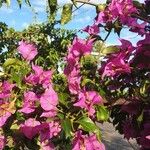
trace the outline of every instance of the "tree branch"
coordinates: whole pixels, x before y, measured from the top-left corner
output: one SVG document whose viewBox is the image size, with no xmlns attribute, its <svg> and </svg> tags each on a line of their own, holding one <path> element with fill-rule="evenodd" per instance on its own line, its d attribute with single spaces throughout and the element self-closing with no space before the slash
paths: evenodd
<svg viewBox="0 0 150 150">
<path fill-rule="evenodd" d="M 148 23 L 150 23 L 150 19 L 148 19 L 138 15 L 139 14 L 131 14 L 131 17 L 139 19 Z"/>
<path fill-rule="evenodd" d="M 91 5 L 96 7 L 98 5 L 89 1 L 91 0 L 74 0 L 74 3 L 77 3 L 75 2 L 80 3 Z"/>
</svg>

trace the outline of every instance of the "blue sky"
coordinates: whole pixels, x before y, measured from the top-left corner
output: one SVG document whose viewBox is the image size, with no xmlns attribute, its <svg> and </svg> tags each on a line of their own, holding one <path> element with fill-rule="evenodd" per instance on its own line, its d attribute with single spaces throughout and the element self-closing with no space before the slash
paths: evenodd
<svg viewBox="0 0 150 150">
<path fill-rule="evenodd" d="M 11 5 L 9 8 L 6 6 L 5 5 L 0 8 L 0 21 L 5 22 L 9 27 L 13 27 L 17 30 L 21 30 L 25 28 L 30 24 L 35 22 L 36 21 L 38 23 L 46 21 L 46 0 L 30 0 L 33 7 L 33 8 L 30 7 L 24 4 L 23 4 L 21 10 L 18 6 L 16 0 L 11 0 Z M 85 27 L 86 25 L 91 24 L 92 24 L 93 20 L 96 15 L 95 9 L 93 6 L 85 5 L 85 6 L 78 10 L 73 14 L 73 19 L 66 25 L 61 28 L 74 29 L 79 30 Z M 130 33 L 125 30 L 126 31 L 122 31 L 122 36 L 121 38 L 127 39 L 131 41 L 135 44 L 136 42 L 140 37 L 137 37 L 137 35 L 132 33 Z M 118 43 L 118 39 L 117 35 L 112 33 L 108 39 L 108 44 L 114 44 Z M 58 0 L 59 5 L 61 6 L 65 3 L 70 2 L 70 0 Z M 96 3 L 103 3 L 107 0 L 91 0 L 91 2 Z M 59 18 L 60 16 L 59 14 L 62 12 L 59 12 L 58 16 Z M 145 0 L 141 0 L 139 1 L 143 1 Z"/>
</svg>

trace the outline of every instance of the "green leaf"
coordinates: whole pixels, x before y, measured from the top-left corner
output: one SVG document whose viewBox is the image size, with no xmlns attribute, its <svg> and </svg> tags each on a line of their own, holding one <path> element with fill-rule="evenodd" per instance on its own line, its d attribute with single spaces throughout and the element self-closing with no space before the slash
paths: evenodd
<svg viewBox="0 0 150 150">
<path fill-rule="evenodd" d="M 6 0 L 7 7 L 8 6 L 10 6 L 11 1 L 10 0 Z"/>
<path fill-rule="evenodd" d="M 13 65 L 21 65 L 21 62 L 17 59 L 13 58 L 9 58 L 4 62 L 3 67 L 6 68 Z"/>
<path fill-rule="evenodd" d="M 91 119 L 87 117 L 84 117 L 79 120 L 77 122 L 82 126 L 83 130 L 90 132 L 92 132 L 96 131 L 98 127 L 96 125 Z"/>
<path fill-rule="evenodd" d="M 66 137 L 66 138 L 71 137 L 72 126 L 71 121 L 70 119 L 66 118 L 66 119 L 62 121 L 62 127 L 65 133 Z"/>
<path fill-rule="evenodd" d="M 31 5 L 30 0 L 25 0 L 25 3 L 31 7 Z"/>
<path fill-rule="evenodd" d="M 52 14 L 56 11 L 57 7 L 57 0 L 48 0 L 49 10 L 50 8 L 50 13 Z"/>
<path fill-rule="evenodd" d="M 67 106 L 68 104 L 68 100 L 69 94 L 65 93 L 60 93 L 58 94 L 59 100 L 59 102 L 64 105 Z"/>
<path fill-rule="evenodd" d="M 1 8 L 3 3 L 2 0 L 0 0 L 0 6 Z"/>
<path fill-rule="evenodd" d="M 98 4 L 96 7 L 96 9 L 97 13 L 98 13 L 105 10 L 106 6 L 106 4 Z"/>
<path fill-rule="evenodd" d="M 67 23 L 71 20 L 72 16 L 72 12 L 73 4 L 67 3 L 69 4 L 65 4 L 63 7 L 63 9 L 61 17 L 61 24 L 63 25 Z"/>
<path fill-rule="evenodd" d="M 115 20 L 114 27 L 114 32 L 118 34 L 119 37 L 120 35 L 120 33 L 122 29 L 122 25 L 118 19 L 116 22 Z"/>
<path fill-rule="evenodd" d="M 64 114 L 60 113 L 57 113 L 57 115 L 62 121 L 64 118 Z"/>
<path fill-rule="evenodd" d="M 17 112 L 15 114 L 16 120 L 20 121 L 24 121 L 25 119 L 23 113 Z"/>
<path fill-rule="evenodd" d="M 104 48 L 101 53 L 105 55 L 117 52 L 118 50 L 119 52 L 119 48 L 116 46 L 109 46 L 105 48 Z"/>
<path fill-rule="evenodd" d="M 84 131 L 91 132 L 95 133 L 97 137 L 97 138 L 100 142 L 101 136 L 100 129 L 99 128 L 90 118 L 86 117 L 82 117 L 81 119 L 77 121 L 82 127 Z"/>
<path fill-rule="evenodd" d="M 143 110 L 142 112 L 137 119 L 137 120 L 140 124 L 143 120 Z"/>
<path fill-rule="evenodd" d="M 21 10 L 22 0 L 17 0 L 18 4 Z"/>
<path fill-rule="evenodd" d="M 96 117 L 97 115 L 97 120 L 100 121 L 107 121 L 109 118 L 109 112 L 105 106 L 98 106 L 97 108 Z"/>
</svg>

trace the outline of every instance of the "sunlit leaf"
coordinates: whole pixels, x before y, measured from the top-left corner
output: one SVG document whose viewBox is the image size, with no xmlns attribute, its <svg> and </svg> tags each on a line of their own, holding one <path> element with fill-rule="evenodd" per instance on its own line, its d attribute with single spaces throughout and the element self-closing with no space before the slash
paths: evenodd
<svg viewBox="0 0 150 150">
<path fill-rule="evenodd" d="M 21 63 L 18 59 L 10 58 L 8 58 L 3 65 L 4 68 L 14 65 L 20 65 Z"/>
<path fill-rule="evenodd" d="M 105 55 L 117 52 L 118 50 L 119 52 L 119 48 L 116 46 L 109 46 L 105 48 L 100 52 L 104 55 Z"/>
<path fill-rule="evenodd" d="M 67 23 L 71 20 L 72 16 L 72 12 L 73 4 L 67 3 L 69 4 L 65 4 L 63 7 L 63 9 L 61 17 L 61 24 L 63 25 Z"/>
<path fill-rule="evenodd" d="M 84 117 L 79 120 L 77 122 L 82 126 L 83 130 L 90 132 L 95 132 L 93 131 L 97 130 L 97 126 L 95 124 L 91 119 L 87 117 Z"/>
<path fill-rule="evenodd" d="M 67 118 L 66 119 L 62 121 L 62 127 L 65 133 L 66 137 L 66 138 L 71 137 L 71 133 L 72 129 L 71 120 Z"/>
<path fill-rule="evenodd" d="M 6 0 L 7 7 L 8 6 L 10 6 L 11 0 Z"/>
<path fill-rule="evenodd" d="M 25 0 L 25 3 L 30 6 L 31 6 L 30 0 Z"/>
<path fill-rule="evenodd" d="M 109 112 L 105 106 L 98 106 L 97 109 L 96 114 L 98 122 L 99 121 L 107 121 L 109 118 Z"/>
<path fill-rule="evenodd" d="M 16 110 L 15 104 L 15 100 L 13 100 L 13 101 L 9 103 L 5 103 L 0 105 L 0 110 L 1 114 L 0 112 L 0 117 L 4 115 L 8 112 L 12 114 L 14 114 Z"/>
<path fill-rule="evenodd" d="M 50 13 L 52 14 L 56 11 L 57 7 L 57 0 L 48 0 L 48 4 L 50 9 Z"/>
<path fill-rule="evenodd" d="M 21 9 L 22 1 L 22 0 L 17 0 L 19 6 Z"/>
</svg>

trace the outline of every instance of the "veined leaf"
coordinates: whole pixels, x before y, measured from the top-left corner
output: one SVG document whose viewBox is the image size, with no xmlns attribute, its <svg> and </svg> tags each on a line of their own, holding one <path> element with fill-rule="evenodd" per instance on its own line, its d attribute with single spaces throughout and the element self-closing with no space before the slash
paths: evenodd
<svg viewBox="0 0 150 150">
<path fill-rule="evenodd" d="M 72 129 L 71 120 L 67 118 L 66 119 L 62 121 L 62 127 L 65 133 L 66 137 L 66 138 L 71 137 L 71 133 Z"/>
<path fill-rule="evenodd" d="M 14 65 L 20 65 L 21 63 L 18 59 L 10 58 L 8 58 L 3 65 L 4 68 Z"/>
<path fill-rule="evenodd" d="M 100 141 L 101 137 L 100 129 L 99 128 L 90 118 L 86 117 L 82 117 L 81 119 L 77 121 L 81 126 L 82 126 L 83 130 L 90 132 L 92 132 L 96 134 L 98 140 Z"/>
<path fill-rule="evenodd" d="M 100 121 L 107 121 L 109 117 L 109 112 L 106 108 L 105 106 L 99 106 L 98 105 L 96 114 L 97 116 L 97 120 Z"/>
<path fill-rule="evenodd" d="M 57 5 L 57 0 L 48 0 L 48 4 L 50 9 L 50 13 L 52 14 L 56 11 Z"/>
<path fill-rule="evenodd" d="M 63 7 L 63 9 L 61 17 L 61 24 L 63 25 L 67 23 L 71 20 L 72 16 L 72 12 L 73 4 L 67 3 L 69 4 L 65 4 Z"/>
<path fill-rule="evenodd" d="M 83 130 L 90 132 L 95 132 L 93 131 L 97 130 L 98 127 L 96 125 L 91 119 L 87 117 L 84 117 L 79 120 L 77 122 L 82 126 Z"/>
<path fill-rule="evenodd" d="M 30 6 L 31 6 L 30 0 L 25 0 L 25 3 Z"/>
<path fill-rule="evenodd" d="M 22 0 L 17 0 L 19 6 L 21 9 L 22 1 Z"/>
<path fill-rule="evenodd" d="M 105 48 L 100 52 L 105 55 L 117 52 L 118 50 L 119 52 L 119 48 L 116 46 L 109 46 Z"/>
<path fill-rule="evenodd" d="M 6 0 L 7 7 L 8 6 L 10 6 L 11 1 L 10 0 Z"/>
</svg>

